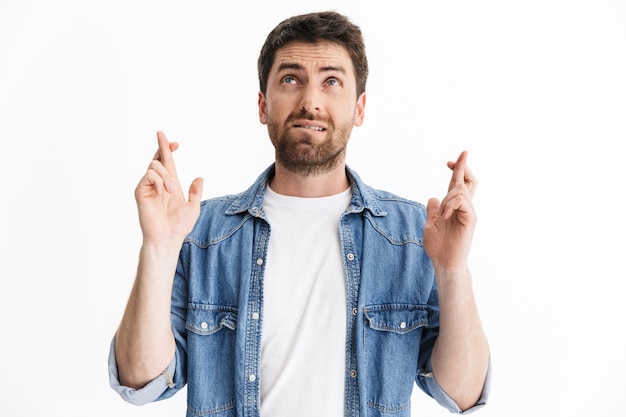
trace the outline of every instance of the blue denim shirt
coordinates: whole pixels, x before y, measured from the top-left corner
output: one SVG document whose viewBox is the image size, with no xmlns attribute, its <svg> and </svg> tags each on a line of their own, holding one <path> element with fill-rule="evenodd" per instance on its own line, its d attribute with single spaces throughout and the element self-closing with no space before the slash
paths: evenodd
<svg viewBox="0 0 626 417">
<path fill-rule="evenodd" d="M 119 385 L 113 341 L 109 358 L 110 384 L 124 399 L 136 405 L 170 397 L 187 384 L 187 416 L 260 417 L 260 360 L 263 314 L 263 275 L 271 229 L 263 211 L 264 190 L 275 169 L 271 165 L 246 192 L 203 201 L 200 217 L 182 247 L 173 286 L 171 320 L 177 346 L 175 357 L 163 374 L 138 391 Z M 352 201 L 340 220 L 339 227 L 346 282 L 347 305 L 346 316 L 345 416 L 410 416 L 410 399 L 414 383 L 452 412 L 461 413 L 460 409 L 435 381 L 430 365 L 430 356 L 439 330 L 439 306 L 433 267 L 423 247 L 423 228 L 427 214 L 423 205 L 365 185 L 353 170 L 346 168 L 352 191 Z M 489 375 L 482 396 L 472 411 L 486 403 Z"/>
</svg>

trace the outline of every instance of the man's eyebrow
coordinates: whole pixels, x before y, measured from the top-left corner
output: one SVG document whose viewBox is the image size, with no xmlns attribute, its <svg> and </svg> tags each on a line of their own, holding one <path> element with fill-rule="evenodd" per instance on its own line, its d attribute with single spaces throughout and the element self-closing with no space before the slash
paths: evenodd
<svg viewBox="0 0 626 417">
<path fill-rule="evenodd" d="M 344 67 L 340 66 L 324 66 L 326 67 L 321 67 L 319 72 L 335 72 L 346 73 Z"/>
<path fill-rule="evenodd" d="M 285 62 L 278 65 L 277 71 L 290 70 L 301 70 L 305 68 L 301 64 Z M 320 68 L 318 72 L 333 72 L 333 71 L 342 73 L 346 73 L 344 67 L 340 66 L 328 65 L 330 66 L 325 66 Z"/>
</svg>

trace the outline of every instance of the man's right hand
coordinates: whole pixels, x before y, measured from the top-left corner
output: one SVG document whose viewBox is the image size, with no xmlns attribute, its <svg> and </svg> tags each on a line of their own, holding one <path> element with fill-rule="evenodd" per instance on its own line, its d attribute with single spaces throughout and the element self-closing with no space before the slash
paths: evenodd
<svg viewBox="0 0 626 417">
<path fill-rule="evenodd" d="M 141 179 L 135 190 L 135 198 L 137 203 L 144 244 L 152 245 L 169 244 L 180 245 L 186 236 L 192 229 L 199 215 L 203 181 L 201 177 L 194 179 L 189 189 L 189 200 L 186 199 L 179 182 L 172 153 L 178 148 L 178 144 L 174 142 L 169 142 L 163 132 L 157 131 L 158 149 L 146 173 Z"/>
<path fill-rule="evenodd" d="M 137 276 L 116 336 L 115 349 L 120 384 L 139 389 L 160 374 L 171 361 L 176 349 L 170 319 L 172 288 L 179 252 L 186 236 L 192 229 L 199 215 L 203 179 L 197 178 L 191 183 L 188 201 L 180 187 L 172 154 L 179 146 L 175 143 L 170 143 L 162 132 L 157 132 L 159 147 L 146 173 L 141 179 L 135 190 L 135 194 L 144 241 L 140 252 Z"/>
</svg>

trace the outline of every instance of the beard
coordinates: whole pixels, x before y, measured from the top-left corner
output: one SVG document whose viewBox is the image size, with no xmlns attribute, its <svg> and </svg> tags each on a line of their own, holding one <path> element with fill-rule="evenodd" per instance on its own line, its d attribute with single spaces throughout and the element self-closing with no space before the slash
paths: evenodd
<svg viewBox="0 0 626 417">
<path fill-rule="evenodd" d="M 285 124 L 286 128 L 282 128 L 278 123 L 268 120 L 268 133 L 275 148 L 276 162 L 292 172 L 304 176 L 310 176 L 322 174 L 332 170 L 345 160 L 346 147 L 352 128 L 352 121 L 346 122 L 336 127 L 332 121 L 327 119 L 316 118 L 310 113 L 304 111 L 290 115 Z M 325 138 L 321 141 L 312 134 L 307 133 L 305 129 L 291 128 L 291 122 L 297 119 L 317 120 L 324 122 L 327 127 Z"/>
</svg>

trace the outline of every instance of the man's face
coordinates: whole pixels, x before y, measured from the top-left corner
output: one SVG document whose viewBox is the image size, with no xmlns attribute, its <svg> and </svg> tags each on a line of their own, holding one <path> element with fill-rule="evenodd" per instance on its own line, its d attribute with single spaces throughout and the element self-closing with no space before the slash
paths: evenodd
<svg viewBox="0 0 626 417">
<path fill-rule="evenodd" d="M 329 171 L 345 160 L 345 150 L 353 126 L 360 126 L 363 122 L 365 99 L 364 93 L 356 99 L 356 81 L 352 62 L 345 48 L 338 44 L 327 42 L 314 43 L 293 42 L 282 47 L 276 52 L 275 61 L 269 73 L 266 94 L 259 93 L 259 115 L 261 123 L 267 125 L 270 138 L 276 150 L 276 162 L 290 171 L 304 175 L 318 174 Z"/>
</svg>

